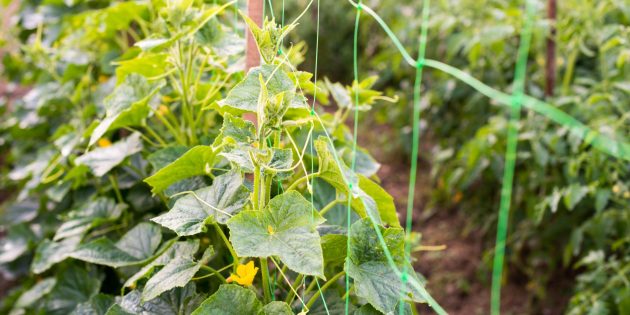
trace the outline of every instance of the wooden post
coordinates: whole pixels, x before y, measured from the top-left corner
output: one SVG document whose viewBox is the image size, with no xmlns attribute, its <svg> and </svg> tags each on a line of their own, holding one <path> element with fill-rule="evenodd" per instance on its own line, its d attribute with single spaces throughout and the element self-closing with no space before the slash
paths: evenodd
<svg viewBox="0 0 630 315">
<path fill-rule="evenodd" d="M 254 39 L 250 31 L 247 31 L 246 44 L 246 66 L 245 70 L 248 71 L 250 68 L 258 66 L 260 63 L 260 56 Z M 248 0 L 247 5 L 248 15 L 258 26 L 262 26 L 263 14 L 263 0 Z"/>
<path fill-rule="evenodd" d="M 260 57 L 257 46 L 255 40 L 252 35 L 250 30 L 246 30 L 246 57 L 245 72 L 247 73 L 251 67 L 255 67 L 260 65 Z M 263 0 L 247 0 L 247 4 L 248 16 L 260 27 L 262 26 L 263 14 Z M 243 118 L 257 125 L 257 118 L 256 114 L 252 113 L 244 113 Z"/>
<path fill-rule="evenodd" d="M 556 51 L 555 47 L 556 31 L 556 0 L 548 0 L 548 4 L 547 11 L 548 18 L 551 24 L 551 29 L 546 41 L 546 63 L 545 76 L 546 80 L 545 89 L 545 94 L 547 98 L 553 96 L 556 78 Z"/>
</svg>

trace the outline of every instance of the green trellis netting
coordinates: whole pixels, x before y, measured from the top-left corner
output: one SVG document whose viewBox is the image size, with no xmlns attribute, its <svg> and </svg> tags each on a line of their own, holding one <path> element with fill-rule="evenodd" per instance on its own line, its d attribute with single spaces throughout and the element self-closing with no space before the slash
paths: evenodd
<svg viewBox="0 0 630 315">
<path fill-rule="evenodd" d="M 408 64 L 416 69 L 413 92 L 412 135 L 412 143 L 408 198 L 405 222 L 407 237 L 412 229 L 412 214 L 414 202 L 413 188 L 416 183 L 417 163 L 419 152 L 420 95 L 423 69 L 427 67 L 444 72 L 460 80 L 484 95 L 501 104 L 509 107 L 510 117 L 507 133 L 507 146 L 505 154 L 505 164 L 501 194 L 492 278 L 491 301 L 491 314 L 500 314 L 501 286 L 501 277 L 503 270 L 505 247 L 514 173 L 518 134 L 518 124 L 523 107 L 542 115 L 564 127 L 586 144 L 619 159 L 630 161 L 630 144 L 624 139 L 613 139 L 597 132 L 553 105 L 524 94 L 526 69 L 536 4 L 534 0 L 525 0 L 525 18 L 519 46 L 512 91 L 511 95 L 492 88 L 463 71 L 439 61 L 425 58 L 426 45 L 430 12 L 430 0 L 423 0 L 422 23 L 419 39 L 418 58 L 413 58 L 387 24 L 375 11 L 358 1 L 347 0 L 357 10 L 354 25 L 353 52 L 353 69 L 355 81 L 359 82 L 358 55 L 358 37 L 360 16 L 363 12 L 373 18 L 382 28 Z M 371 220 L 376 234 L 388 260 L 389 265 L 394 273 L 401 278 L 402 283 L 407 283 L 419 291 L 432 309 L 439 314 L 446 314 L 445 310 L 435 301 L 422 285 L 413 278 L 408 276 L 407 268 L 398 269 L 375 220 Z M 356 165 L 356 148 L 358 133 L 358 108 L 355 107 L 354 114 L 352 162 L 350 169 L 354 172 Z M 317 82 L 319 42 L 319 13 L 320 1 L 317 0 L 317 20 L 314 77 Z M 348 275 L 345 275 L 346 292 L 345 297 L 345 314 L 348 314 L 350 282 Z M 311 0 L 304 11 L 291 23 L 296 23 L 315 1 Z M 315 101 L 313 101 L 311 113 L 320 124 L 322 122 L 314 109 Z M 410 257 L 411 247 L 406 243 L 405 250 L 406 259 Z M 344 175 L 343 181 L 352 189 L 353 183 Z M 351 204 L 347 203 L 348 224 L 350 224 Z M 270 12 L 273 18 L 273 9 L 271 0 L 264 4 L 271 8 Z M 328 310 L 323 293 L 319 290 L 324 307 Z M 333 150 L 335 162 L 341 164 L 337 153 Z M 283 0 L 281 21 L 284 26 L 284 0 Z M 311 181 L 309 188 L 315 190 L 315 182 Z M 332 140 L 326 132 L 327 141 L 332 145 Z M 318 288 L 320 283 L 315 279 Z M 405 310 L 401 306 L 400 313 Z"/>
</svg>

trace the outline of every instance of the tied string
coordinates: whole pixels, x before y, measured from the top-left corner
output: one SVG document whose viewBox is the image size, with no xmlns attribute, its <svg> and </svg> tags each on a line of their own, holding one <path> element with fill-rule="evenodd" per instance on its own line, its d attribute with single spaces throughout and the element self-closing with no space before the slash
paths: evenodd
<svg viewBox="0 0 630 315">
<path fill-rule="evenodd" d="M 415 188 L 417 181 L 417 173 L 419 153 L 419 137 L 420 133 L 419 129 L 421 109 L 421 100 L 420 96 L 422 81 L 422 77 L 428 32 L 428 27 L 430 7 L 430 0 L 424 0 L 423 3 L 421 32 L 418 53 L 418 60 L 416 63 L 416 74 L 414 83 L 413 98 L 412 133 L 412 144 L 410 174 L 408 185 L 408 190 L 405 228 L 406 232 L 405 243 L 405 258 L 411 262 L 411 238 L 413 211 L 415 202 Z M 401 279 L 402 285 L 400 289 L 399 315 L 403 315 L 405 310 L 404 306 L 405 300 L 405 291 L 409 277 L 408 272 L 413 272 L 413 270 L 407 270 L 407 263 L 402 267 Z"/>
<path fill-rule="evenodd" d="M 524 93 L 525 79 L 528 55 L 531 38 L 531 32 L 534 16 L 534 6 L 532 0 L 526 0 L 526 19 L 525 19 L 518 50 L 518 57 L 515 71 L 513 87 L 513 93 L 511 101 L 510 118 L 508 125 L 507 142 L 507 146 L 505 154 L 505 164 L 502 183 L 495 249 L 492 278 L 491 297 L 491 315 L 500 315 L 501 283 L 503 269 L 510 208 L 515 167 L 518 137 L 518 126 L 520 119 L 521 109 Z"/>
</svg>

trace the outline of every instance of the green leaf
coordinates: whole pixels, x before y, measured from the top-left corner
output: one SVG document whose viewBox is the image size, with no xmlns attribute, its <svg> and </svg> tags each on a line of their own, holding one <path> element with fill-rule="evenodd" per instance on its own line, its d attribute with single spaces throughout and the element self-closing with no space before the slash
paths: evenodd
<svg viewBox="0 0 630 315">
<path fill-rule="evenodd" d="M 354 315 L 379 315 L 383 314 L 375 309 L 372 305 L 368 304 L 366 304 L 357 309 L 354 313 Z M 396 314 L 400 314 L 411 315 L 412 313 L 410 305 L 407 303 L 403 303 L 405 304 L 402 304 L 403 309 L 401 314 L 400 306 L 401 308 L 401 304 L 398 304 L 395 311 L 392 313 L 387 313 L 392 315 Z"/>
<path fill-rule="evenodd" d="M 213 19 L 209 21 L 194 35 L 198 43 L 214 50 L 218 55 L 223 56 L 235 55 L 242 52 L 245 46 L 245 42 L 243 38 L 239 36 L 231 29 L 224 26 L 224 25 Z"/>
<path fill-rule="evenodd" d="M 611 191 L 608 189 L 598 189 L 596 194 L 595 201 L 595 208 L 597 212 L 601 212 L 606 206 L 608 203 L 609 199 L 611 195 Z"/>
<path fill-rule="evenodd" d="M 134 46 L 139 48 L 143 51 L 148 51 L 163 44 L 167 42 L 167 39 L 163 38 L 146 38 L 135 43 Z M 156 56 L 154 55 L 146 55 L 149 56 Z"/>
<path fill-rule="evenodd" d="M 233 115 L 229 113 L 225 113 L 223 117 L 223 122 L 220 135 L 215 142 L 215 145 L 219 145 L 221 142 L 225 142 L 226 139 L 230 139 L 238 143 L 251 143 L 256 141 L 256 131 L 255 127 L 253 123 Z"/>
<path fill-rule="evenodd" d="M 345 300 L 341 298 L 339 293 L 328 290 L 324 292 L 325 299 L 325 303 L 322 302 L 323 298 L 318 298 L 312 306 L 309 311 L 308 315 L 320 315 L 341 314 L 345 314 L 346 308 Z M 355 308 L 353 304 L 349 302 L 348 309 L 348 314 L 351 314 Z M 314 293 L 319 295 L 319 292 Z"/>
<path fill-rule="evenodd" d="M 221 315 L 244 314 L 258 314 L 262 309 L 262 303 L 257 299 L 256 294 L 252 291 L 237 285 L 229 284 L 225 284 L 220 286 L 218 290 L 211 296 L 204 301 L 191 315 L 202 315 L 206 314 Z"/>
<path fill-rule="evenodd" d="M 368 178 L 375 175 L 378 171 L 381 165 L 364 149 L 360 148 L 357 148 L 356 152 L 355 171 L 360 174 Z M 350 165 L 352 161 L 353 151 L 348 147 L 344 147 L 340 150 L 340 154 L 343 158 L 344 162 L 348 165 Z"/>
<path fill-rule="evenodd" d="M 619 295 L 618 300 L 619 300 L 618 305 L 618 313 L 621 314 L 629 314 L 630 312 L 630 288 L 626 287 L 625 289 L 621 290 L 621 292 L 617 294 Z"/>
<path fill-rule="evenodd" d="M 35 241 L 35 236 L 28 226 L 24 224 L 20 224 L 18 225 L 13 225 L 8 227 L 8 235 L 0 239 L 0 264 L 10 263 L 28 251 L 30 242 Z"/>
<path fill-rule="evenodd" d="M 113 37 L 115 32 L 127 29 L 132 21 L 139 19 L 144 15 L 147 10 L 147 4 L 134 2 L 120 2 L 114 3 L 105 8 L 97 10 L 89 10 L 84 13 L 72 17 L 78 20 L 74 25 L 78 25 L 91 35 L 95 33 L 105 37 Z M 95 38 L 93 40 L 101 40 Z"/>
<path fill-rule="evenodd" d="M 372 306 L 369 304 L 365 304 L 355 311 L 354 315 L 381 315 L 382 313 L 378 311 Z"/>
<path fill-rule="evenodd" d="M 205 297 L 205 295 L 196 293 L 196 287 L 194 282 L 190 282 L 183 288 L 178 287 L 163 293 L 158 298 L 145 302 L 141 302 L 141 294 L 137 289 L 130 292 L 108 310 L 107 315 L 147 314 L 156 315 L 172 315 L 191 314 L 194 309 L 196 309 Z"/>
<path fill-rule="evenodd" d="M 40 208 L 40 203 L 38 199 L 33 197 L 30 197 L 18 202 L 13 203 L 4 208 L 0 216 L 0 224 L 7 225 L 12 225 L 30 221 L 37 217 L 38 212 Z"/>
<path fill-rule="evenodd" d="M 398 219 L 393 197 L 389 194 L 377 184 L 361 175 L 357 175 L 340 161 L 338 163 L 333 154 L 333 150 L 327 140 L 322 137 L 316 140 L 314 145 L 319 158 L 319 177 L 327 182 L 339 191 L 347 196 L 352 196 L 351 206 L 356 212 L 362 218 L 367 216 L 374 219 L 379 223 L 384 222 L 392 226 L 397 227 L 401 226 Z"/>
<path fill-rule="evenodd" d="M 323 257 L 319 234 L 315 227 L 325 221 L 306 199 L 296 191 L 291 191 L 274 197 L 262 211 L 242 211 L 227 222 L 230 232 L 230 239 L 237 254 L 243 257 L 261 257 L 278 256 L 291 270 L 308 275 L 313 275 L 324 279 L 323 268 Z"/>
<path fill-rule="evenodd" d="M 232 163 L 235 168 L 238 168 L 244 172 L 249 173 L 253 173 L 254 169 L 254 164 L 252 157 L 257 160 L 258 163 L 265 172 L 270 175 L 278 173 L 283 178 L 285 178 L 292 173 L 291 169 L 293 162 L 293 153 L 291 149 L 268 149 L 260 150 L 251 146 L 238 146 L 233 148 L 225 150 L 219 154 Z"/>
<path fill-rule="evenodd" d="M 327 79 L 326 77 L 324 81 L 327 89 L 338 107 L 343 108 L 347 108 L 352 107 L 353 101 L 350 96 L 350 95 L 344 86 L 340 83 L 333 83 Z"/>
<path fill-rule="evenodd" d="M 119 218 L 122 213 L 128 206 L 124 204 L 117 204 L 113 199 L 102 197 L 83 205 L 85 206 L 69 214 L 69 219 L 63 222 L 57 230 L 53 239 L 55 241 L 65 238 L 75 236 L 82 236 L 91 228 L 96 227 L 107 222 L 113 221 Z"/>
<path fill-rule="evenodd" d="M 67 238 L 59 242 L 55 242 L 48 240 L 42 241 L 37 247 L 33 261 L 31 265 L 31 271 L 36 274 L 38 274 L 48 270 L 51 266 L 64 260 L 75 250 L 80 241 L 80 237 L 74 237 L 70 238 Z"/>
<path fill-rule="evenodd" d="M 545 198 L 548 200 L 549 206 L 553 214 L 557 211 L 559 202 L 563 195 L 563 194 L 564 193 L 556 188 L 554 188 L 553 193 L 547 197 Z"/>
<path fill-rule="evenodd" d="M 72 183 L 59 180 L 53 186 L 49 187 L 46 191 L 46 196 L 50 198 L 50 200 L 54 201 L 55 202 L 60 203 L 68 193 L 72 187 Z"/>
<path fill-rule="evenodd" d="M 139 264 L 151 257 L 161 242 L 161 235 L 160 228 L 154 224 L 146 223 L 140 223 L 128 232 L 116 243 L 106 238 L 101 238 L 79 246 L 70 256 L 73 258 L 93 263 L 117 268 L 118 267 L 134 265 Z"/>
<path fill-rule="evenodd" d="M 196 262 L 189 258 L 181 257 L 177 257 L 170 261 L 157 273 L 148 280 L 142 293 L 141 301 L 148 301 L 153 299 L 163 293 L 176 287 L 184 287 L 193 277 L 199 270 L 203 264 L 208 263 L 203 259 L 198 262 Z M 211 256 L 214 251 L 212 247 L 208 247 L 204 253 L 204 258 Z"/>
<path fill-rule="evenodd" d="M 258 312 L 258 315 L 294 315 L 290 307 L 286 302 L 278 301 L 273 301 L 263 307 L 261 311 Z"/>
<path fill-rule="evenodd" d="M 153 254 L 161 242 L 162 236 L 160 228 L 154 224 L 143 222 L 137 225 L 126 233 L 116 244 L 117 247 L 137 258 L 144 259 L 148 258 L 153 255 Z"/>
<path fill-rule="evenodd" d="M 143 120 L 152 112 L 148 102 L 160 89 L 164 85 L 163 81 L 149 83 L 145 77 L 138 74 L 128 74 L 123 83 L 116 87 L 112 94 L 105 98 L 103 102 L 106 109 L 106 116 L 97 126 L 93 131 L 90 138 L 89 145 L 91 146 L 104 135 L 107 131 L 123 127 L 141 125 Z"/>
<path fill-rule="evenodd" d="M 99 294 L 92 296 L 89 301 L 79 304 L 73 311 L 70 315 L 102 315 L 106 314 L 108 310 L 114 303 L 114 297 L 109 295 L 103 294 Z"/>
<path fill-rule="evenodd" d="M 174 243 L 171 247 L 155 259 L 143 267 L 136 273 L 127 279 L 128 280 L 124 283 L 124 287 L 131 287 L 135 285 L 138 280 L 147 276 L 153 271 L 155 267 L 163 266 L 172 260 L 178 257 L 183 258 L 188 258 L 192 259 L 193 255 L 198 251 L 199 245 L 199 239 L 189 239 L 187 240 Z"/>
<path fill-rule="evenodd" d="M 210 174 L 216 154 L 212 147 L 199 145 L 192 148 L 183 155 L 151 176 L 143 180 L 152 187 L 152 192 L 157 193 L 161 192 L 172 184 L 179 181 L 194 176 Z"/>
<path fill-rule="evenodd" d="M 131 74 L 138 74 L 148 78 L 157 77 L 167 72 L 167 67 L 170 66 L 168 60 L 169 54 L 163 53 L 159 53 L 155 54 L 144 54 L 135 58 L 117 62 L 116 75 L 118 83 L 124 82 L 125 79 Z M 144 50 L 140 45 L 146 45 L 153 44 L 156 42 L 149 42 L 149 40 L 145 40 L 134 44 Z M 150 41 L 156 41 L 154 38 Z"/>
<path fill-rule="evenodd" d="M 248 201 L 249 191 L 243 184 L 243 179 L 240 172 L 232 171 L 215 178 L 211 186 L 197 190 L 177 200 L 170 211 L 151 220 L 174 231 L 180 236 L 185 236 L 194 235 L 206 231 L 206 225 L 216 221 L 224 225 L 232 215 L 241 211 Z"/>
<path fill-rule="evenodd" d="M 117 268 L 118 267 L 134 265 L 142 262 L 143 260 L 133 256 L 132 255 L 117 247 L 115 243 L 106 238 L 102 238 L 80 245 L 70 256 L 76 259 L 96 264 L 104 265 Z"/>
<path fill-rule="evenodd" d="M 105 315 L 136 315 L 141 313 L 132 312 L 129 312 L 125 309 L 119 304 L 115 304 L 110 307 Z M 132 291 L 131 293 L 127 294 L 127 296 L 132 295 L 130 294 L 138 295 L 138 301 L 139 299 L 139 293 L 136 291 Z"/>
<path fill-rule="evenodd" d="M 178 146 L 171 146 L 155 151 L 146 158 L 152 166 L 154 170 L 158 170 L 170 164 L 179 158 L 188 151 L 188 147 L 176 145 Z M 206 185 L 203 176 L 196 176 L 180 180 L 165 189 L 165 194 L 168 196 L 176 194 L 185 191 L 193 190 L 207 186 Z"/>
<path fill-rule="evenodd" d="M 77 132 L 70 132 L 67 134 L 62 136 L 55 140 L 54 144 L 59 150 L 62 156 L 65 157 L 69 156 L 77 145 L 81 142 L 82 139 L 80 134 Z"/>
<path fill-rule="evenodd" d="M 219 154 L 221 156 L 228 160 L 232 164 L 233 168 L 237 168 L 244 172 L 248 173 L 252 173 L 254 170 L 254 164 L 249 154 L 256 154 L 260 151 L 252 147 L 246 146 L 239 146 L 232 148 L 228 148 Z"/>
<path fill-rule="evenodd" d="M 272 169 L 283 169 L 283 170 L 292 168 L 293 162 L 293 153 L 291 149 L 273 149 L 272 154 L 271 160 L 267 164 L 262 167 L 266 172 L 275 174 L 277 172 Z M 285 171 L 279 171 L 282 172 L 287 172 Z"/>
<path fill-rule="evenodd" d="M 59 315 L 65 315 L 71 312 L 81 303 L 88 301 L 100 291 L 102 276 L 89 272 L 82 268 L 72 266 L 61 273 L 57 275 L 57 283 L 54 288 L 50 293 L 46 301 L 46 314 Z"/>
<path fill-rule="evenodd" d="M 158 170 L 166 166 L 174 161 L 180 157 L 187 152 L 189 148 L 185 146 L 179 145 L 173 145 L 157 150 L 153 152 L 147 156 L 147 160 L 151 166 L 154 170 Z"/>
<path fill-rule="evenodd" d="M 14 310 L 31 306 L 42 298 L 49 293 L 53 289 L 57 282 L 57 279 L 53 278 L 46 278 L 33 286 L 33 287 L 21 294 L 19 298 L 15 303 L 13 307 Z"/>
<path fill-rule="evenodd" d="M 374 205 L 380 215 L 382 221 L 394 227 L 400 227 L 400 225 L 393 197 L 384 189 L 378 184 L 362 175 L 359 175 L 359 188 L 367 195 L 362 197 L 364 204 L 368 207 L 373 199 Z"/>
<path fill-rule="evenodd" d="M 387 314 L 394 312 L 403 292 L 405 300 L 419 302 L 424 301 L 418 291 L 408 283 L 403 283 L 401 279 L 388 265 L 387 258 L 368 217 L 354 223 L 351 228 L 350 235 L 350 249 L 345 268 L 348 275 L 353 278 L 357 295 L 365 299 L 378 310 Z M 405 259 L 404 246 L 404 231 L 400 228 L 386 228 L 379 227 L 386 244 L 398 269 L 406 268 L 410 271 L 408 276 L 421 284 L 410 263 Z"/>
<path fill-rule="evenodd" d="M 292 81 L 285 72 L 281 69 L 276 70 L 276 66 L 270 65 L 264 65 L 251 69 L 244 80 L 237 84 L 228 94 L 226 98 L 218 102 L 218 105 L 222 107 L 227 106 L 241 111 L 250 112 L 256 112 L 261 90 L 261 85 L 258 77 L 262 75 L 263 79 L 267 82 L 266 87 L 270 96 L 274 96 L 280 93 L 286 92 L 292 95 L 295 91 L 295 86 Z M 289 108 L 298 108 L 307 109 L 306 104 L 303 99 L 296 97 L 290 104 Z"/>
<path fill-rule="evenodd" d="M 266 64 L 270 64 L 272 63 L 280 47 L 282 40 L 297 24 L 291 24 L 281 27 L 275 23 L 274 19 L 269 20 L 266 18 L 261 29 L 256 23 L 247 16 L 241 12 L 241 15 L 247 24 L 256 43 L 261 56 Z"/>
<path fill-rule="evenodd" d="M 589 191 L 588 186 L 582 186 L 578 184 L 573 184 L 566 189 L 564 196 L 563 201 L 568 210 L 573 210 L 578 203 L 584 198 Z"/>
<path fill-rule="evenodd" d="M 186 38 L 194 34 L 200 30 L 206 23 L 212 19 L 218 14 L 228 7 L 232 5 L 236 1 L 232 1 L 221 6 L 214 6 L 202 12 L 196 20 L 187 27 L 180 31 L 163 43 L 155 46 L 150 50 L 158 50 L 166 48 L 172 45 L 180 39 Z"/>
<path fill-rule="evenodd" d="M 142 144 L 139 133 L 134 133 L 129 136 L 115 143 L 108 147 L 99 147 L 75 159 L 75 163 L 78 165 L 84 165 L 88 166 L 94 175 L 99 177 L 104 175 L 116 166 L 122 162 L 128 157 L 142 150 Z"/>
<path fill-rule="evenodd" d="M 338 234 L 329 234 L 321 236 L 321 244 L 323 252 L 323 255 L 326 266 L 341 264 L 345 262 L 347 251 L 347 236 Z"/>
</svg>

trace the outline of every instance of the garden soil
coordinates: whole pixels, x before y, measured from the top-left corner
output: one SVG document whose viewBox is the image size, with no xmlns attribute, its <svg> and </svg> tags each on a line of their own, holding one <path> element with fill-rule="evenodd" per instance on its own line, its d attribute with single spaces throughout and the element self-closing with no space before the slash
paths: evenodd
<svg viewBox="0 0 630 315">
<path fill-rule="evenodd" d="M 427 209 L 427 203 L 432 189 L 430 177 L 431 165 L 421 156 L 426 155 L 430 148 L 430 139 L 421 139 L 419 168 L 415 194 L 413 230 L 421 234 L 422 245 L 445 245 L 445 250 L 416 252 L 414 266 L 428 281 L 428 289 L 431 294 L 450 315 L 485 315 L 490 313 L 490 295 L 491 267 L 484 260 L 493 243 L 479 231 L 471 230 L 469 224 L 464 216 L 456 207 L 451 209 Z M 406 214 L 409 174 L 410 165 L 407 154 L 396 151 L 393 139 L 398 139 L 399 135 L 390 127 L 383 125 L 376 127 L 374 122 L 370 122 L 369 133 L 363 132 L 359 137 L 359 144 L 369 150 L 382 165 L 378 173 L 382 185 L 394 198 L 402 224 Z M 562 314 L 568 298 L 565 293 L 570 292 L 570 279 L 562 279 L 558 282 L 562 288 L 549 293 L 546 301 L 537 301 L 532 293 L 528 291 L 526 279 L 518 275 L 510 275 L 502 290 L 502 315 L 549 315 Z M 420 314 L 434 314 L 428 306 L 420 305 L 418 309 Z"/>
</svg>

